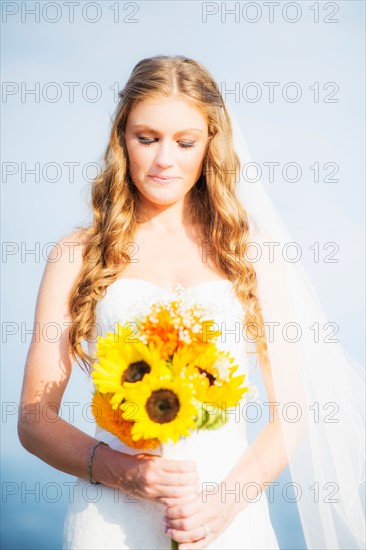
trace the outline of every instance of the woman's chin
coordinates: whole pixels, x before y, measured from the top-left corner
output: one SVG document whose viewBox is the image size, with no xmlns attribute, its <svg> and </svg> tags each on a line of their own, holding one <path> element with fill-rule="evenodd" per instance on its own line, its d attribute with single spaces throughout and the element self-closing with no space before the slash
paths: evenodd
<svg viewBox="0 0 366 550">
<path fill-rule="evenodd" d="M 164 192 L 151 193 L 142 195 L 141 198 L 142 201 L 146 201 L 160 206 L 167 206 L 172 205 L 178 202 L 184 198 L 184 196 L 178 195 L 174 192 L 169 192 L 169 190 L 164 190 Z"/>
</svg>

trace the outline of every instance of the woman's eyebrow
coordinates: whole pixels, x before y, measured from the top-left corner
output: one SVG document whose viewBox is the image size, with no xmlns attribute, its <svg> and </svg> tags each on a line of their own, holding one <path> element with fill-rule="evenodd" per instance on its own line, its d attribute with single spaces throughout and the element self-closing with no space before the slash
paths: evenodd
<svg viewBox="0 0 366 550">
<path fill-rule="evenodd" d="M 153 133 L 159 134 L 159 131 L 152 128 L 146 125 L 140 124 L 136 124 L 138 125 L 133 125 L 132 128 L 134 130 L 142 130 L 149 131 Z M 174 133 L 175 136 L 181 134 L 189 132 L 195 132 L 202 133 L 202 130 L 197 128 L 188 128 L 190 129 L 186 129 L 179 131 L 175 134 Z"/>
</svg>

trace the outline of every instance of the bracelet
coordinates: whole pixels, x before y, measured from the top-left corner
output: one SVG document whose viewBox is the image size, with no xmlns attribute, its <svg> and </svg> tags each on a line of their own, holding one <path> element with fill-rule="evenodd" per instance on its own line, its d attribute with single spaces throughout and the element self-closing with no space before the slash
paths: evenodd
<svg viewBox="0 0 366 550">
<path fill-rule="evenodd" d="M 91 448 L 88 461 L 88 470 L 89 482 L 94 485 L 97 485 L 101 483 L 92 479 L 92 474 L 91 469 L 94 453 L 97 447 L 102 444 L 108 446 L 108 444 L 102 441 L 99 441 Z"/>
</svg>

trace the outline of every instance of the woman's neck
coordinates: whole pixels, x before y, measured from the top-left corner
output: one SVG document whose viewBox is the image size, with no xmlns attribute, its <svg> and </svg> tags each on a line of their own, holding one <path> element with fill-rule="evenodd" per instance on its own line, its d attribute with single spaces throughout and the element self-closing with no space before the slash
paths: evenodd
<svg viewBox="0 0 366 550">
<path fill-rule="evenodd" d="M 140 229 L 154 230 L 161 233 L 178 233 L 186 229 L 186 227 L 191 225 L 189 222 L 187 214 L 187 207 L 188 199 L 187 194 L 182 200 L 170 205 L 161 205 L 144 200 L 142 203 L 141 199 L 138 204 L 137 224 Z"/>
</svg>

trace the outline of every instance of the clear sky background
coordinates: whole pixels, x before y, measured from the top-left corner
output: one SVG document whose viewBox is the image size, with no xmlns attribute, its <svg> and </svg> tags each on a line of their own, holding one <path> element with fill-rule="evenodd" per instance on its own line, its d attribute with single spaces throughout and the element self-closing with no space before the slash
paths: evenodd
<svg viewBox="0 0 366 550">
<path fill-rule="evenodd" d="M 364 10 L 364 1 L 280 2 L 271 8 L 264 2 L 81 2 L 73 10 L 62 2 L 1 2 L 2 14 L 2 150 L 2 451 L 2 481 L 5 492 L 2 548 L 60 548 L 62 522 L 67 503 L 66 482 L 72 478 L 48 466 L 21 448 L 16 435 L 16 409 L 20 394 L 25 359 L 30 342 L 36 298 L 47 255 L 54 241 L 91 219 L 87 204 L 90 181 L 95 174 L 93 163 L 100 163 L 109 137 L 110 124 L 116 105 L 116 91 L 122 88 L 138 60 L 158 54 L 179 54 L 197 59 L 206 66 L 218 82 L 224 96 L 238 115 L 253 160 L 262 167 L 262 182 L 281 215 L 293 240 L 302 245 L 304 263 L 329 319 L 340 326 L 339 338 L 346 351 L 362 364 L 364 357 L 364 120 Z M 303 548 L 301 534 L 292 510 L 293 523 L 285 524 L 278 511 L 273 512 L 282 548 Z M 89 395 L 85 377 L 76 366 L 63 402 L 89 402 Z M 286 181 L 281 172 L 288 163 L 297 163 L 303 172 L 298 182 Z M 93 426 L 77 408 L 75 424 L 92 434 Z M 273 183 L 263 162 L 280 162 Z M 314 261 L 313 243 L 319 243 L 319 261 Z M 18 529 L 8 527 L 16 513 Z M 274 98 L 269 97 L 270 83 L 274 83 Z M 336 262 L 325 261 L 333 251 Z M 41 492 L 49 481 L 49 494 Z M 65 419 L 70 419 L 69 408 L 65 407 Z M 53 482 L 61 488 L 59 499 Z M 319 181 L 313 176 L 318 165 Z M 236 14 L 227 13 L 237 5 Z M 33 487 L 35 494 L 26 493 Z"/>
</svg>

